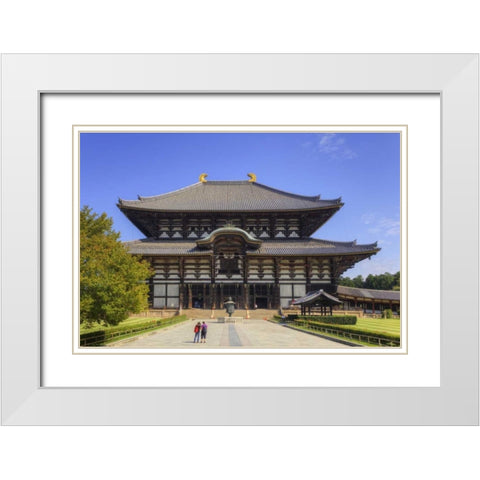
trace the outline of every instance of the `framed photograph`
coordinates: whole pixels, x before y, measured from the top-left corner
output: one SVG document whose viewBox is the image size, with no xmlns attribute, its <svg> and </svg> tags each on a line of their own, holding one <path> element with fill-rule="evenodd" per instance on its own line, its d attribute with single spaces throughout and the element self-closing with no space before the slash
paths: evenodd
<svg viewBox="0 0 480 480">
<path fill-rule="evenodd" d="M 478 55 L 3 55 L 2 104 L 2 423 L 14 425 L 478 425 Z M 99 257 L 108 270 L 137 272 L 131 288 L 120 284 L 117 276 L 100 294 L 89 295 L 100 274 Z M 89 241 L 99 224 L 109 238 Z M 203 405 L 201 418 L 191 405 Z"/>
<path fill-rule="evenodd" d="M 75 292 L 79 290 L 77 278 L 82 278 L 80 306 L 73 307 L 73 353 L 136 353 L 261 354 L 332 353 L 350 348 L 359 353 L 407 353 L 407 334 L 406 294 L 400 303 L 401 223 L 407 223 L 407 126 L 282 126 L 278 125 L 224 126 L 100 126 L 74 125 L 73 130 L 74 239 L 84 238 L 85 248 L 80 247 L 80 266 L 85 258 L 96 268 L 73 274 Z M 128 302 L 116 292 L 108 303 L 106 290 L 101 300 L 98 291 L 98 245 L 107 238 L 81 232 L 101 222 L 94 212 L 105 212 L 119 232 L 129 255 L 146 262 L 151 269 L 144 292 L 147 308 L 119 320 L 118 309 Z M 230 110 L 247 101 L 248 95 L 232 95 L 221 103 Z M 47 125 L 55 114 L 48 97 L 42 102 Z M 427 97 L 423 108 L 438 113 L 438 99 Z M 302 106 L 325 103 L 324 97 L 311 95 Z M 163 194 L 137 197 L 138 188 L 149 193 L 158 191 L 160 177 Z M 148 105 L 164 103 L 162 96 L 147 96 Z M 385 96 L 382 108 L 393 109 L 396 100 Z M 72 112 L 79 101 L 87 101 L 82 95 L 68 100 Z M 190 98 L 193 103 L 211 101 L 209 96 Z M 136 199 L 117 199 L 115 189 Z M 54 184 L 47 191 L 54 205 L 56 196 Z M 341 239 L 353 229 L 357 239 Z M 94 318 L 106 315 L 102 329 Z M 200 165 L 212 174 L 195 174 Z M 402 276 L 407 279 L 406 260 Z M 304 316 L 316 317 L 308 324 Z M 130 260 L 120 255 L 118 262 Z M 134 164 L 130 152 L 135 151 Z M 335 196 L 342 189 L 345 195 Z M 310 195 L 320 189 L 322 194 Z"/>
</svg>

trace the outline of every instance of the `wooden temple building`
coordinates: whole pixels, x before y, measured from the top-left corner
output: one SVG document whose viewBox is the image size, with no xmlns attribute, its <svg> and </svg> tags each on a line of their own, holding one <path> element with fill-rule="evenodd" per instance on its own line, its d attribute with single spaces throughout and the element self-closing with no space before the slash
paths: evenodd
<svg viewBox="0 0 480 480">
<path fill-rule="evenodd" d="M 144 257 L 152 264 L 155 272 L 150 281 L 150 299 L 152 308 L 222 308 L 225 300 L 232 296 L 238 308 L 264 308 L 273 309 L 289 307 L 293 300 L 304 296 L 309 292 L 322 289 L 328 294 L 336 295 L 338 277 L 356 263 L 372 256 L 380 250 L 376 243 L 360 245 L 353 241 L 346 242 L 317 239 L 310 237 L 343 206 L 341 199 L 322 199 L 318 196 L 304 196 L 283 191 L 258 183 L 254 174 L 249 174 L 250 179 L 243 181 L 206 181 L 206 174 L 202 174 L 197 183 L 172 192 L 150 197 L 140 197 L 136 200 L 119 200 L 118 207 L 135 226 L 145 235 L 144 239 L 126 242 L 130 253 Z"/>
<path fill-rule="evenodd" d="M 343 302 L 343 309 L 348 310 L 361 310 L 365 313 L 380 314 L 385 309 L 390 309 L 393 313 L 400 314 L 400 291 L 388 290 L 378 290 L 343 286 L 339 285 L 337 289 L 336 297 Z"/>
</svg>

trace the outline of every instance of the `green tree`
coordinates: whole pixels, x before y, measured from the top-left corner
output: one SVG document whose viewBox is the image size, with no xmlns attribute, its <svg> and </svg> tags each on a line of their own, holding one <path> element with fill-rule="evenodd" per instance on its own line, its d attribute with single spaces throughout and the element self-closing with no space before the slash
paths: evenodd
<svg viewBox="0 0 480 480">
<path fill-rule="evenodd" d="M 394 274 L 394 283 L 393 290 L 400 290 L 400 271 L 398 271 L 398 272 Z"/>
<path fill-rule="evenodd" d="M 353 286 L 357 288 L 363 288 L 364 284 L 364 280 L 362 276 L 361 275 L 357 275 L 352 281 L 353 282 Z"/>
<path fill-rule="evenodd" d="M 128 253 L 127 248 L 119 241 L 119 234 L 112 229 L 113 221 L 103 212 L 100 216 L 85 205 L 80 212 L 80 319 L 81 323 L 91 323 L 96 322 L 111 325 L 116 325 L 133 313 L 138 312 L 148 307 L 148 286 L 144 281 L 153 274 L 148 263 Z"/>
<path fill-rule="evenodd" d="M 359 275 L 352 279 L 348 277 L 340 276 L 338 284 L 340 285 L 352 287 L 385 290 L 400 290 L 400 273 L 399 271 L 392 275 L 387 272 L 377 275 L 369 274 L 365 280 Z"/>
<path fill-rule="evenodd" d="M 355 286 L 354 283 L 351 278 L 347 277 L 340 276 L 338 280 L 338 285 L 346 286 L 349 287 L 353 287 Z"/>
</svg>

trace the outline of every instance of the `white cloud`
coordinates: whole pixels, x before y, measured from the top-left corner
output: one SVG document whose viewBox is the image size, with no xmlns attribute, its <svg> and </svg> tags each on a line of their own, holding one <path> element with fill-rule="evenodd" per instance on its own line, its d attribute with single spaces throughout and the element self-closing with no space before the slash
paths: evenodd
<svg viewBox="0 0 480 480">
<path fill-rule="evenodd" d="M 378 225 L 381 231 L 387 236 L 398 236 L 400 233 L 400 221 L 395 219 L 387 218 L 384 217 L 379 220 Z"/>
<path fill-rule="evenodd" d="M 312 148 L 315 152 L 320 153 L 326 156 L 328 160 L 348 160 L 356 158 L 357 154 L 352 149 L 348 147 L 346 138 L 336 133 L 326 133 L 322 134 L 319 134 L 318 141 L 314 143 L 308 141 L 302 144 L 302 147 L 307 148 Z"/>
<path fill-rule="evenodd" d="M 396 236 L 400 235 L 400 220 L 393 218 L 383 217 L 377 218 L 375 214 L 371 213 L 361 215 L 361 221 L 366 225 L 370 225 L 367 231 L 372 234 L 381 234 L 384 236 Z"/>
<path fill-rule="evenodd" d="M 317 145 L 318 151 L 323 154 L 328 155 L 330 159 L 352 159 L 357 157 L 357 154 L 347 146 L 346 138 L 338 135 L 340 134 L 332 133 L 328 133 L 326 134 L 321 134 L 320 139 Z"/>
<path fill-rule="evenodd" d="M 375 214 L 371 213 L 366 213 L 368 214 L 364 214 L 361 216 L 361 220 L 364 224 L 368 225 L 373 223 L 375 219 Z"/>
</svg>

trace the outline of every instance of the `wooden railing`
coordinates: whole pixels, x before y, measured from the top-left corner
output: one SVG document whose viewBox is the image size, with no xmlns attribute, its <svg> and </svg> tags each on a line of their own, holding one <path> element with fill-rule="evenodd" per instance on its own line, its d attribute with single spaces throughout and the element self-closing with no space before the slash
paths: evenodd
<svg viewBox="0 0 480 480">
<path fill-rule="evenodd" d="M 355 341 L 355 340 L 373 345 L 398 347 L 400 345 L 400 339 L 388 339 L 376 336 L 377 335 L 363 332 L 356 333 L 343 330 L 328 326 L 322 326 L 303 321 L 296 320 L 293 322 L 294 326 L 298 326 L 310 330 L 317 331 L 328 334 L 341 337 Z"/>
</svg>

